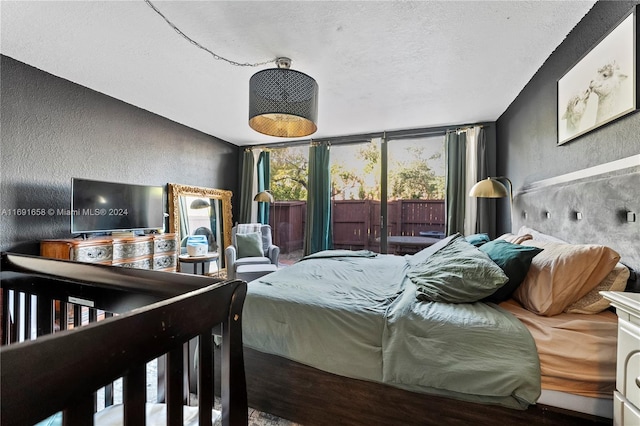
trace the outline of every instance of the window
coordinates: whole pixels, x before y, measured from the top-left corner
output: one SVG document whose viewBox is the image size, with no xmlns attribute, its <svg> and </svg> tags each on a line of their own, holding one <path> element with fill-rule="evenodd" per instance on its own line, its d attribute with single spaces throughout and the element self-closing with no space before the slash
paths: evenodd
<svg viewBox="0 0 640 426">
<path fill-rule="evenodd" d="M 334 248 L 365 249 L 384 252 L 399 253 L 399 247 L 381 247 L 381 219 L 387 224 L 386 235 L 409 236 L 427 235 L 436 236 L 445 235 L 445 150 L 444 135 L 391 139 L 385 143 L 380 139 L 374 139 L 367 143 L 337 144 L 330 147 L 332 202 L 332 224 Z M 306 207 L 309 149 L 307 145 L 273 149 L 270 154 L 271 174 L 271 190 L 275 200 L 270 214 L 275 243 L 281 248 L 281 255 L 286 261 L 287 254 L 302 249 L 304 238 L 304 222 L 306 218 Z M 385 157 L 387 162 L 385 181 L 383 175 Z M 385 202 L 381 200 L 383 192 L 387 194 Z"/>
</svg>

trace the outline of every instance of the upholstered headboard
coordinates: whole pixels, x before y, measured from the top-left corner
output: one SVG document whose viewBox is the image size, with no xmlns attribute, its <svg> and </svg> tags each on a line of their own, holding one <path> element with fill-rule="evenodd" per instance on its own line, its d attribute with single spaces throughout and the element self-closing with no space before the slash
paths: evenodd
<svg viewBox="0 0 640 426">
<path fill-rule="evenodd" d="M 517 232 L 523 225 L 576 244 L 601 244 L 611 247 L 621 255 L 621 262 L 640 273 L 640 154 L 625 159 L 527 185 L 514 196 L 513 213 L 513 233 Z"/>
</svg>

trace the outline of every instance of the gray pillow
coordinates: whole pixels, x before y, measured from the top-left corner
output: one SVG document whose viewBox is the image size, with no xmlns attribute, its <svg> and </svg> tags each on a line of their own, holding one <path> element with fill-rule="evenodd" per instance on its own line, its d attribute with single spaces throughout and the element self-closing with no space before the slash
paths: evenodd
<svg viewBox="0 0 640 426">
<path fill-rule="evenodd" d="M 459 232 L 443 239 L 432 245 L 418 252 L 413 255 L 405 255 L 405 259 L 410 266 L 416 266 L 422 263 L 429 257 L 436 252 L 442 248 L 446 246 L 452 241 L 458 238 L 462 238 L 462 236 Z"/>
<path fill-rule="evenodd" d="M 478 301 L 490 295 L 507 282 L 508 278 L 501 268 L 486 254 L 482 252 L 462 238 L 455 238 L 447 245 L 441 248 L 430 256 L 422 263 L 411 266 L 407 274 L 413 283 L 417 285 L 416 296 L 418 300 L 453 303 L 470 303 Z"/>
<path fill-rule="evenodd" d="M 238 252 L 238 258 L 249 257 L 260 257 L 264 256 L 262 248 L 262 236 L 260 232 L 253 233 L 236 234 L 236 244 Z"/>
</svg>

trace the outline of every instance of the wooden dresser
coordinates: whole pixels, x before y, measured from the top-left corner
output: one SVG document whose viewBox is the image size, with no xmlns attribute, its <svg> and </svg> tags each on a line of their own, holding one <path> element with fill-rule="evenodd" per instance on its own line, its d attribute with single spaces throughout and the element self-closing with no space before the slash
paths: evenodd
<svg viewBox="0 0 640 426">
<path fill-rule="evenodd" d="M 151 234 L 143 236 L 105 237 L 100 237 L 85 239 L 61 239 L 43 240 L 40 244 L 40 255 L 44 257 L 110 265 L 143 269 L 151 269 L 172 272 L 176 272 L 179 246 L 175 234 Z"/>
<path fill-rule="evenodd" d="M 616 390 L 614 394 L 614 426 L 635 426 L 640 425 L 640 293 L 618 292 L 600 292 L 615 307 L 618 318 L 618 336 L 617 359 Z"/>
</svg>

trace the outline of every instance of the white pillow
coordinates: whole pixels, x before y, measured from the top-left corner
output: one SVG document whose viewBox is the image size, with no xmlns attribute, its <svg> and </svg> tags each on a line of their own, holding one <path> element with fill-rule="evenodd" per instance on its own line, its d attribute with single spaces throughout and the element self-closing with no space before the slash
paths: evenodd
<svg viewBox="0 0 640 426">
<path fill-rule="evenodd" d="M 530 234 L 534 240 L 545 242 L 568 243 L 568 242 L 553 236 L 543 233 L 532 228 L 526 226 L 522 226 L 518 231 L 518 235 L 522 236 L 523 235 Z"/>
<path fill-rule="evenodd" d="M 566 313 L 592 314 L 596 314 L 603 311 L 609 307 L 610 303 L 598 293 L 601 291 L 623 291 L 626 287 L 630 272 L 628 268 L 623 263 L 617 263 L 613 270 L 593 289 L 580 299 L 565 309 Z"/>
</svg>

